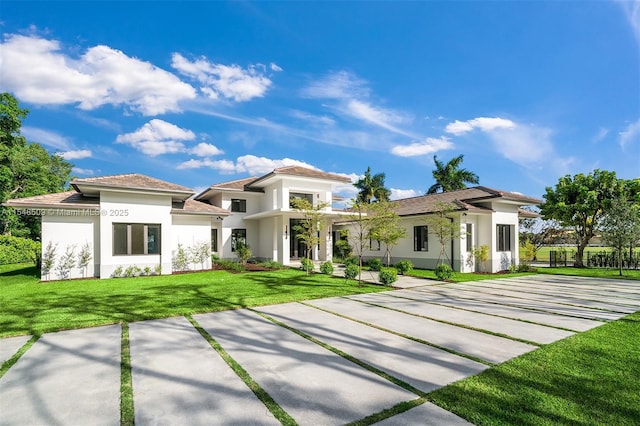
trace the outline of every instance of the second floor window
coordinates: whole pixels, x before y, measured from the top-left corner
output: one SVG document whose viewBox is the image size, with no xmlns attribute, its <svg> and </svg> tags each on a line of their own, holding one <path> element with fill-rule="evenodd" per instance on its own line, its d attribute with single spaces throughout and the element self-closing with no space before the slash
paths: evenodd
<svg viewBox="0 0 640 426">
<path fill-rule="evenodd" d="M 231 202 L 231 211 L 234 212 L 246 212 L 246 200 L 244 199 L 232 199 Z"/>
<path fill-rule="evenodd" d="M 313 195 L 311 194 L 307 194 L 290 192 L 289 201 L 290 202 L 289 207 L 294 209 L 293 200 L 298 199 L 306 199 L 312 206 L 313 204 Z"/>
</svg>

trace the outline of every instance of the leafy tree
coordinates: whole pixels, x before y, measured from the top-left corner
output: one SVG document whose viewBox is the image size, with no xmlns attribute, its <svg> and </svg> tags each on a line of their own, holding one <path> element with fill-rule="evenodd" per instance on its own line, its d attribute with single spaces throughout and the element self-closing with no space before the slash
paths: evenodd
<svg viewBox="0 0 640 426">
<path fill-rule="evenodd" d="M 349 244 L 358 260 L 358 279 L 360 285 L 361 283 L 361 274 L 363 263 L 363 255 L 369 244 L 372 232 L 376 224 L 368 215 L 371 213 L 372 205 L 358 199 L 352 200 L 349 210 L 355 214 L 343 217 L 350 221 L 351 226 L 346 234 Z"/>
<path fill-rule="evenodd" d="M 529 242 L 534 251 L 532 260 L 536 260 L 538 250 L 542 247 L 560 243 L 567 234 L 566 230 L 561 227 L 555 219 L 544 220 L 539 217 L 534 218 L 520 218 L 519 225 L 520 230 L 518 239 L 522 242 Z M 522 209 L 538 213 L 539 209 L 528 207 Z"/>
<path fill-rule="evenodd" d="M 36 143 L 29 143 L 20 133 L 22 121 L 27 115 L 29 110 L 20 108 L 18 101 L 10 93 L 0 93 L 0 204 L 11 198 L 19 198 L 64 191 L 70 178 L 72 164 L 55 154 L 51 155 L 40 145 Z M 0 206 L 0 234 L 6 234 L 20 236 L 26 236 L 36 240 L 40 235 L 40 218 L 31 216 L 19 216 L 13 209 Z"/>
<path fill-rule="evenodd" d="M 622 264 L 623 252 L 629 246 L 632 252 L 634 246 L 640 239 L 640 206 L 632 205 L 623 195 L 613 200 L 606 212 L 601 223 L 602 237 L 604 242 L 611 246 L 618 259 L 619 275 L 622 276 Z"/>
<path fill-rule="evenodd" d="M 438 240 L 440 245 L 440 252 L 437 265 L 444 263 L 446 259 L 451 262 L 447 253 L 446 247 L 446 243 L 451 240 L 460 237 L 462 231 L 459 223 L 454 220 L 450 215 L 455 211 L 455 207 L 450 203 L 438 202 L 434 211 L 434 212 L 426 217 L 425 221 L 426 221 L 428 233 L 435 236 Z"/>
<path fill-rule="evenodd" d="M 584 250 L 597 230 L 604 215 L 612 200 L 619 196 L 624 189 L 624 181 L 616 178 L 616 173 L 597 169 L 587 175 L 579 174 L 572 176 L 568 175 L 561 177 L 555 187 L 546 187 L 546 194 L 542 197 L 546 200 L 540 207 L 543 218 L 557 220 L 562 226 L 571 228 L 574 234 L 577 251 L 575 266 L 583 268 L 583 260 Z"/>
<path fill-rule="evenodd" d="M 399 222 L 400 219 L 395 210 L 395 204 L 386 201 L 377 203 L 371 206 L 371 212 L 374 217 L 374 225 L 371 231 L 371 238 L 379 241 L 384 244 L 385 248 L 386 266 L 390 267 L 391 252 L 393 247 L 397 245 L 401 239 L 407 236 L 406 230 Z"/>
<path fill-rule="evenodd" d="M 326 214 L 322 211 L 331 204 L 324 202 L 318 202 L 315 206 L 308 200 L 304 198 L 297 198 L 292 200 L 293 209 L 302 213 L 303 217 L 299 223 L 293 227 L 296 232 L 297 238 L 303 242 L 307 248 L 306 253 L 306 257 L 311 263 L 311 257 L 312 249 L 320 244 L 320 238 L 319 234 L 324 227 Z M 305 268 L 308 274 L 310 269 Z"/>
<path fill-rule="evenodd" d="M 431 172 L 436 182 L 427 191 L 428 194 L 433 194 L 439 192 L 447 192 L 466 188 L 465 183 L 479 184 L 479 177 L 474 173 L 465 169 L 460 169 L 460 165 L 464 159 L 462 153 L 445 164 L 438 160 L 434 154 L 434 161 L 436 169 Z"/>
<path fill-rule="evenodd" d="M 358 201 L 369 204 L 375 201 L 376 202 L 389 201 L 390 195 L 391 194 L 390 190 L 385 187 L 385 173 L 379 173 L 372 176 L 370 167 L 368 167 L 363 178 L 361 178 L 353 185 L 360 190 L 357 197 Z"/>
</svg>

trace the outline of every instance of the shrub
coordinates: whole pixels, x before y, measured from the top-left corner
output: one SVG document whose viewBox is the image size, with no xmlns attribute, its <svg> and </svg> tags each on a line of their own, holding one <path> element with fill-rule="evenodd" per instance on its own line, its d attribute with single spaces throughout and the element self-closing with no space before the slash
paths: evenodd
<svg viewBox="0 0 640 426">
<path fill-rule="evenodd" d="M 345 259 L 344 260 L 345 267 L 349 265 L 359 265 L 359 260 L 358 258 L 354 256 L 351 256 Z"/>
<path fill-rule="evenodd" d="M 240 263 L 243 265 L 245 265 L 252 255 L 252 251 L 248 245 L 240 241 L 238 241 L 236 245 L 236 254 L 238 258 Z"/>
<path fill-rule="evenodd" d="M 400 274 L 404 275 L 411 271 L 413 269 L 413 265 L 411 261 L 407 260 L 403 260 L 396 263 L 395 267 Z"/>
<path fill-rule="evenodd" d="M 41 275 L 49 277 L 50 271 L 52 270 L 55 263 L 56 252 L 57 248 L 57 244 L 55 245 L 50 241 L 47 246 L 43 254 L 41 264 Z"/>
<path fill-rule="evenodd" d="M 398 279 L 397 274 L 397 270 L 394 268 L 381 268 L 379 272 L 379 282 L 385 285 L 389 286 Z"/>
<path fill-rule="evenodd" d="M 320 265 L 320 272 L 323 274 L 330 275 L 333 273 L 334 269 L 332 262 L 328 261 L 324 262 Z"/>
<path fill-rule="evenodd" d="M 159 275 L 161 275 L 162 271 L 162 266 L 163 265 L 159 264 L 153 269 L 154 274 Z"/>
<path fill-rule="evenodd" d="M 180 243 L 179 243 L 176 251 L 172 260 L 173 266 L 173 271 L 184 271 L 188 269 L 189 263 L 189 258 L 187 252 Z"/>
<path fill-rule="evenodd" d="M 127 277 L 134 277 L 139 275 L 141 271 L 141 269 L 136 265 L 130 265 L 125 269 L 124 274 Z"/>
<path fill-rule="evenodd" d="M 76 246 L 67 246 L 65 253 L 61 256 L 58 264 L 56 268 L 60 279 L 66 280 L 70 278 L 70 273 L 71 269 L 75 266 L 76 262 L 76 256 L 74 252 Z"/>
<path fill-rule="evenodd" d="M 307 272 L 307 273 L 314 270 L 314 266 L 315 268 L 313 261 L 307 258 L 302 258 L 301 261 L 301 269 Z"/>
<path fill-rule="evenodd" d="M 241 264 L 238 262 L 231 261 L 229 260 L 221 259 L 216 262 L 220 267 L 221 267 L 226 270 L 237 272 L 241 272 L 245 271 L 245 266 Z"/>
<path fill-rule="evenodd" d="M 439 264 L 435 269 L 435 273 L 436 277 L 440 280 L 446 280 L 450 279 L 453 274 L 453 271 L 451 267 L 447 264 Z"/>
<path fill-rule="evenodd" d="M 382 267 L 382 261 L 378 258 L 373 258 L 369 260 L 368 265 L 371 271 L 380 271 Z"/>
<path fill-rule="evenodd" d="M 122 276 L 123 272 L 123 267 L 121 266 L 119 266 L 115 268 L 112 273 L 112 277 L 117 278 Z"/>
<path fill-rule="evenodd" d="M 147 276 L 151 275 L 151 267 L 149 266 L 145 266 L 143 270 L 143 274 Z"/>
<path fill-rule="evenodd" d="M 37 255 L 41 250 L 41 243 L 30 239 L 6 235 L 0 235 L 0 265 L 5 264 L 23 263 L 36 261 Z"/>
<path fill-rule="evenodd" d="M 89 243 L 85 243 L 81 248 L 78 257 L 78 266 L 82 271 L 83 277 L 86 277 L 87 267 L 92 257 L 91 252 L 91 248 Z"/>
<path fill-rule="evenodd" d="M 283 264 L 274 260 L 269 260 L 271 261 L 266 261 L 259 263 L 259 265 L 267 269 L 275 270 L 279 270 L 284 268 Z"/>
<path fill-rule="evenodd" d="M 344 275 L 346 279 L 354 279 L 358 276 L 359 272 L 359 267 L 355 264 L 350 263 L 345 265 Z"/>
</svg>

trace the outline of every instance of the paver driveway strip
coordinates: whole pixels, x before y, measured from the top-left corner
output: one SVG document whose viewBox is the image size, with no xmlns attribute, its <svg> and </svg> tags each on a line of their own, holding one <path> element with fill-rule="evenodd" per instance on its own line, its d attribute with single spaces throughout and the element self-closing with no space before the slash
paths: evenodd
<svg viewBox="0 0 640 426">
<path fill-rule="evenodd" d="M 509 318 L 517 319 L 576 331 L 585 331 L 596 327 L 603 324 L 601 321 L 579 318 L 557 314 L 526 309 L 526 308 L 499 304 L 498 302 L 490 303 L 481 300 L 466 298 L 462 298 L 455 294 L 444 294 L 440 291 L 425 292 L 419 291 L 398 291 L 393 293 L 394 297 L 406 298 L 412 300 L 419 300 L 445 306 Z"/>
<path fill-rule="evenodd" d="M 417 396 L 332 352 L 248 310 L 237 310 L 198 315 L 193 317 L 251 376 L 290 415 L 300 424 L 319 425 L 342 424 L 360 419 L 393 406 L 400 402 L 414 400 Z"/>
<path fill-rule="evenodd" d="M 337 298 L 320 299 L 306 302 L 310 305 L 370 324 L 402 334 L 414 337 L 424 341 L 493 363 L 499 363 L 533 350 L 538 347 L 508 339 L 418 317 L 409 314 L 388 310 L 381 311 L 382 308 L 345 298 L 335 297 Z"/>
<path fill-rule="evenodd" d="M 393 296 L 393 293 L 374 293 L 347 297 L 350 299 L 361 301 L 433 319 L 489 331 L 520 339 L 542 344 L 547 344 L 567 337 L 575 333 L 559 329 L 485 314 L 472 312 L 428 303 L 421 301 L 411 300 Z"/>
<path fill-rule="evenodd" d="M 290 303 L 279 305 L 257 308 L 271 317 L 311 336 L 407 383 L 424 392 L 429 392 L 453 382 L 485 370 L 488 366 L 412 340 L 349 320 L 299 303 Z"/>
<path fill-rule="evenodd" d="M 280 424 L 262 403 L 191 324 L 188 320 L 182 317 L 130 323 L 129 331 L 135 423 L 139 425 L 212 425 L 236 425 L 241 424 L 264 425 L 276 425 Z"/>
<path fill-rule="evenodd" d="M 120 425 L 120 373 L 121 329 L 119 325 L 107 326 L 45 334 L 36 342 L 0 380 L 0 425 L 71 425 L 75 424 L 96 425 Z"/>
<path fill-rule="evenodd" d="M 429 402 L 424 403 L 405 412 L 394 416 L 374 424 L 377 426 L 464 426 L 469 426 L 473 424 Z"/>
<path fill-rule="evenodd" d="M 30 340 L 31 336 L 15 336 L 17 337 L 4 338 L 0 339 L 0 364 L 3 363 L 13 357 L 20 348 Z"/>
</svg>

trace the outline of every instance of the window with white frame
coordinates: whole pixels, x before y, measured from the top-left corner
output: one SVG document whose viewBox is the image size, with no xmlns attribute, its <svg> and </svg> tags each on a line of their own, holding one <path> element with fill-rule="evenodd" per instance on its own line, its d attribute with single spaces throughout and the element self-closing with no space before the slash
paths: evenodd
<svg viewBox="0 0 640 426">
<path fill-rule="evenodd" d="M 498 251 L 502 252 L 511 251 L 511 243 L 512 225 L 497 224 L 497 243 Z"/>
<path fill-rule="evenodd" d="M 414 251 L 428 251 L 428 228 L 425 224 L 421 226 L 414 226 Z"/>
<path fill-rule="evenodd" d="M 238 243 L 246 245 L 246 240 L 247 242 L 246 235 L 246 229 L 232 229 L 231 238 L 231 252 L 235 252 L 238 245 Z"/>
<path fill-rule="evenodd" d="M 231 211 L 234 212 L 245 212 L 247 211 L 246 200 L 244 199 L 232 199 L 231 202 Z"/>
<path fill-rule="evenodd" d="M 161 224 L 155 224 L 117 223 L 113 223 L 113 255 L 136 255 L 161 254 L 161 246 L 160 242 L 161 234 Z"/>
</svg>

